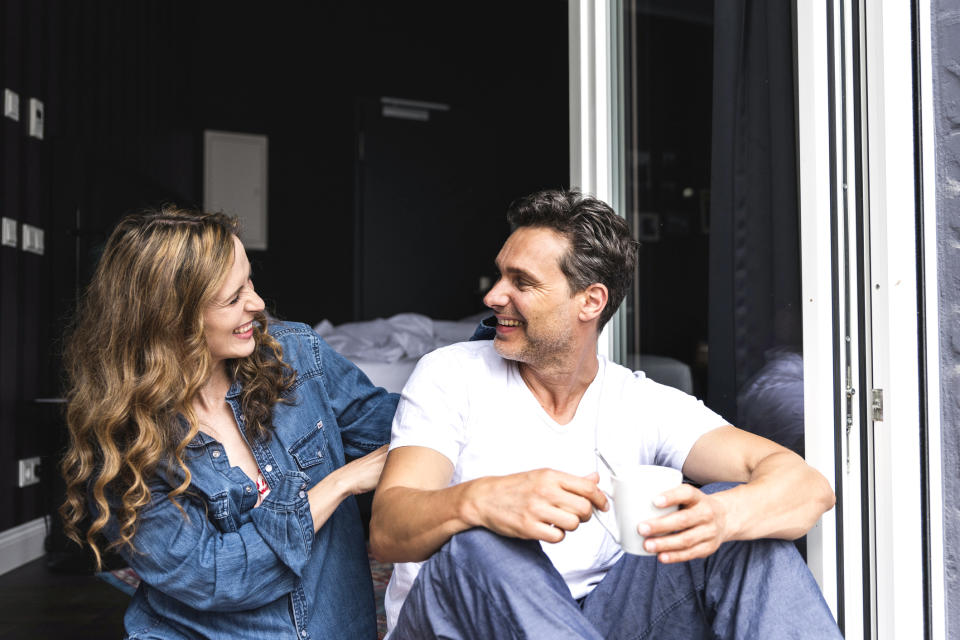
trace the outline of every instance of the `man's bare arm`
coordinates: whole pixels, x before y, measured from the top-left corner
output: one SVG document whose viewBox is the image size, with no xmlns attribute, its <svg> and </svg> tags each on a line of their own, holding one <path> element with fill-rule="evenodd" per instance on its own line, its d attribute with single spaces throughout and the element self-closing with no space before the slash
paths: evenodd
<svg viewBox="0 0 960 640">
<path fill-rule="evenodd" d="M 506 536 L 557 542 L 591 516 L 593 506 L 606 508 L 606 498 L 598 488 L 595 473 L 583 478 L 553 470 L 543 469 L 504 476 L 489 476 L 448 487 L 453 471 L 452 464 L 445 456 L 429 448 L 409 446 L 390 451 L 375 495 L 370 531 L 371 548 L 374 556 L 383 561 L 421 561 L 428 558 L 456 533 L 477 526 L 484 527 Z"/>
<path fill-rule="evenodd" d="M 729 490 L 707 496 L 689 484 L 665 493 L 665 504 L 682 504 L 681 510 L 640 527 L 642 535 L 675 532 L 647 542 L 648 550 L 657 552 L 662 562 L 678 562 L 711 554 L 724 541 L 764 538 L 794 539 L 804 535 L 835 502 L 835 497 L 826 479 L 796 454 L 764 438 L 727 426 L 706 433 L 696 442 L 686 460 L 683 470 L 686 476 L 701 484 L 719 481 L 733 481 L 746 483 Z"/>
</svg>

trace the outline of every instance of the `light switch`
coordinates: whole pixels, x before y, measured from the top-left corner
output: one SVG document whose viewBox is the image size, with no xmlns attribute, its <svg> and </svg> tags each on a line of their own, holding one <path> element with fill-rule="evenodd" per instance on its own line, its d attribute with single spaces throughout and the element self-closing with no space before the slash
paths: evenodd
<svg viewBox="0 0 960 640">
<path fill-rule="evenodd" d="M 44 233 L 43 229 L 26 224 L 22 224 L 22 238 L 21 243 L 23 251 L 40 255 L 44 255 Z"/>
<path fill-rule="evenodd" d="M 9 89 L 4 89 L 4 116 L 9 118 L 15 121 L 19 121 L 19 95 L 15 92 Z"/>
<path fill-rule="evenodd" d="M 30 98 L 29 131 L 29 135 L 42 140 L 44 136 L 44 107 L 43 102 L 35 98 Z"/>
<path fill-rule="evenodd" d="M 2 222 L 2 246 L 16 247 L 18 246 L 17 237 L 17 221 L 14 219 L 3 217 Z"/>
</svg>

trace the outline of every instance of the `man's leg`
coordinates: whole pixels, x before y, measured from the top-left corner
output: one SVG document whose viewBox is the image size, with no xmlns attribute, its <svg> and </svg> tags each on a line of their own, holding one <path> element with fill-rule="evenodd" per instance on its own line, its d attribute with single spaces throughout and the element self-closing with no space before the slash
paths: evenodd
<svg viewBox="0 0 960 640">
<path fill-rule="evenodd" d="M 707 559 L 672 565 L 661 564 L 652 557 L 626 555 L 614 566 L 584 603 L 584 613 L 605 638 L 797 638 L 826 639 L 842 637 L 815 581 L 791 542 L 772 540 L 758 540 L 746 542 L 727 542 Z M 708 494 L 731 487 L 730 483 L 719 483 L 702 488 Z"/>
<path fill-rule="evenodd" d="M 563 580 L 537 542 L 502 537 L 485 529 L 477 528 L 457 534 L 423 565 L 406 599 L 391 637 L 395 640 L 441 638 L 517 638 L 584 639 L 599 640 L 603 638 L 584 617 Z"/>
</svg>

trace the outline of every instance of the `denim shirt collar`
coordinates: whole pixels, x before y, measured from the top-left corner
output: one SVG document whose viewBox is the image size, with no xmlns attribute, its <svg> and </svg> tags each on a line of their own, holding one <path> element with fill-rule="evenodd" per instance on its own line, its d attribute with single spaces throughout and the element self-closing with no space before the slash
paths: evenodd
<svg viewBox="0 0 960 640">
<path fill-rule="evenodd" d="M 238 380 L 234 380 L 231 385 L 226 394 L 225 398 L 229 399 L 237 397 L 240 393 L 242 389 L 242 385 Z"/>
</svg>

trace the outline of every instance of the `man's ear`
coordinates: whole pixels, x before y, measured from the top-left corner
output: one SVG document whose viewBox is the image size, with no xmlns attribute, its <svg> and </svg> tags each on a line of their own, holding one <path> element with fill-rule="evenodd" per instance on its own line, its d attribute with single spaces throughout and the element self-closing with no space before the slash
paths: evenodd
<svg viewBox="0 0 960 640">
<path fill-rule="evenodd" d="M 599 283 L 595 283 L 590 285 L 580 293 L 581 299 L 581 308 L 578 316 L 581 321 L 588 322 L 599 317 L 606 306 L 608 301 L 608 291 L 605 285 Z"/>
</svg>

